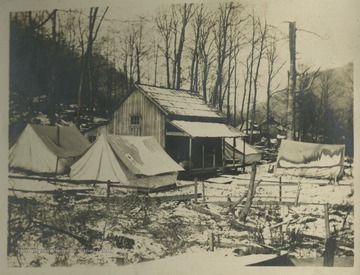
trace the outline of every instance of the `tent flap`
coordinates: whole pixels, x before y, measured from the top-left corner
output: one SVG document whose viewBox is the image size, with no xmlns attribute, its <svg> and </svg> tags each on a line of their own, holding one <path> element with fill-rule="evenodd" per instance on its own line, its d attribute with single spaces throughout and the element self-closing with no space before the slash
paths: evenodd
<svg viewBox="0 0 360 275">
<path fill-rule="evenodd" d="M 235 139 L 235 152 L 234 151 L 233 143 L 233 139 L 231 138 L 226 138 L 225 141 L 225 154 L 226 160 L 233 160 L 234 153 L 235 153 L 235 157 L 235 161 L 239 161 L 244 164 L 250 164 L 255 162 L 259 162 L 261 160 L 262 154 L 259 150 L 247 143 L 243 140 L 239 138 Z M 245 150 L 245 160 L 244 157 L 244 148 Z"/>
</svg>

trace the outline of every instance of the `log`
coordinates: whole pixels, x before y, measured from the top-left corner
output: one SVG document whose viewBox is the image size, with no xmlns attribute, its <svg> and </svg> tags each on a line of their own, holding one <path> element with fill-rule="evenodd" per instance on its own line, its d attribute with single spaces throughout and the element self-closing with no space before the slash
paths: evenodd
<svg viewBox="0 0 360 275">
<path fill-rule="evenodd" d="M 254 243 L 255 244 L 244 244 L 240 245 L 235 249 L 234 249 L 233 253 L 235 253 L 240 256 L 243 256 L 257 254 L 270 254 L 277 250 L 274 249 L 266 246 L 259 245 Z"/>
<path fill-rule="evenodd" d="M 200 205 L 193 205 L 192 208 L 192 210 L 196 211 L 200 213 L 208 215 L 217 222 L 220 222 L 221 220 L 221 216 L 213 213 L 209 210 L 204 208 Z"/>
<path fill-rule="evenodd" d="M 240 231 L 257 232 L 259 231 L 259 228 L 254 226 L 248 225 L 244 223 L 239 222 L 234 219 L 231 219 L 229 222 L 231 227 Z"/>
<path fill-rule="evenodd" d="M 80 236 L 78 236 L 72 233 L 60 228 L 55 227 L 51 225 L 49 225 L 37 220 L 33 220 L 34 225 L 35 225 L 47 228 L 57 232 L 65 234 L 75 239 L 80 243 L 85 246 L 88 247 L 90 246 L 90 242 L 84 238 Z"/>
</svg>

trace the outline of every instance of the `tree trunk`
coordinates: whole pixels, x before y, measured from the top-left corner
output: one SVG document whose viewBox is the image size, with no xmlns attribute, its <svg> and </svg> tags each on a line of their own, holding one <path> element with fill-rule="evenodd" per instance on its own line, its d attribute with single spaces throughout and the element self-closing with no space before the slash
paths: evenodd
<svg viewBox="0 0 360 275">
<path fill-rule="evenodd" d="M 251 48 L 251 52 L 250 56 L 251 56 L 250 62 L 249 77 L 249 83 L 248 100 L 247 104 L 246 123 L 246 134 L 248 134 L 248 130 L 249 126 L 248 124 L 250 113 L 250 108 L 252 91 L 253 79 L 253 74 L 254 58 L 255 46 L 256 42 L 255 40 L 256 26 L 254 14 L 253 13 L 252 20 L 252 31 Z M 251 128 L 254 122 L 255 121 L 251 121 Z M 251 139 L 249 142 L 250 142 L 251 145 Z M 252 138 L 251 136 L 250 139 Z"/>
<path fill-rule="evenodd" d="M 287 126 L 287 140 L 294 140 L 295 136 L 295 120 L 294 99 L 296 87 L 296 31 L 296 22 L 289 22 L 289 39 L 290 59 L 290 63 L 289 86 L 288 96 L 287 113 L 287 117 L 288 121 Z"/>
<path fill-rule="evenodd" d="M 257 85 L 259 72 L 260 64 L 261 64 L 264 47 L 264 43 L 266 35 L 266 29 L 267 27 L 265 23 L 264 30 L 261 34 L 261 39 L 260 44 L 259 55 L 256 70 L 254 80 L 254 96 L 253 100 L 252 119 L 250 135 L 250 142 L 252 145 L 253 139 L 253 132 L 255 120 L 256 110 L 257 89 Z"/>
<path fill-rule="evenodd" d="M 237 71 L 237 56 L 238 52 L 236 52 L 234 58 L 235 58 L 234 61 L 235 62 L 234 67 L 235 65 L 234 72 L 234 106 L 233 113 L 234 111 L 233 118 L 233 127 L 236 127 L 237 121 L 236 122 L 237 104 Z"/>
<path fill-rule="evenodd" d="M 249 74 L 249 67 L 248 58 L 247 60 L 246 73 L 244 81 L 244 89 L 241 108 L 241 114 L 240 112 L 241 117 L 241 121 L 242 125 L 241 126 L 241 130 L 243 130 L 244 124 L 247 125 L 245 122 L 244 117 L 245 102 L 247 94 L 247 86 Z"/>
<path fill-rule="evenodd" d="M 233 44 L 231 40 L 230 42 L 229 56 L 228 58 L 229 62 L 228 63 L 228 73 L 227 90 L 227 124 L 230 125 L 231 123 L 230 103 L 230 97 L 231 81 L 232 71 L 231 64 L 232 58 Z"/>
<path fill-rule="evenodd" d="M 55 125 L 56 121 L 55 113 L 56 97 L 56 72 L 58 53 L 58 47 L 56 26 L 57 16 L 57 10 L 53 10 L 52 25 L 52 29 L 53 49 L 53 62 L 52 66 L 51 83 L 50 107 L 50 112 L 49 116 L 50 120 L 50 125 Z M 29 15 L 29 21 L 31 17 L 31 12 Z"/>
<path fill-rule="evenodd" d="M 207 103 L 207 84 L 208 72 L 208 68 L 207 68 L 208 66 L 207 57 L 204 57 L 203 64 L 203 79 L 202 83 L 203 93 L 203 98 L 205 103 Z"/>
<path fill-rule="evenodd" d="M 250 210 L 250 208 L 252 204 L 253 197 L 254 197 L 257 185 L 255 182 L 256 174 L 256 163 L 254 163 L 252 164 L 252 168 L 249 186 L 247 196 L 246 202 L 244 207 L 239 216 L 239 220 L 241 221 L 245 221 Z"/>
</svg>

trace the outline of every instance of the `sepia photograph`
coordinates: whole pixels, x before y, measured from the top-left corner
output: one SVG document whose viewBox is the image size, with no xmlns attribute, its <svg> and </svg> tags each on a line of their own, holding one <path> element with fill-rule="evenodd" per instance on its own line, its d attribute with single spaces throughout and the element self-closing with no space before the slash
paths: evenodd
<svg viewBox="0 0 360 275">
<path fill-rule="evenodd" d="M 12 272 L 47 270 L 53 272 L 90 268 L 124 274 L 223 274 L 256 273 L 259 268 L 269 267 L 296 273 L 329 273 L 358 274 L 358 252 L 356 243 L 359 226 L 356 216 L 358 167 L 356 136 L 356 70 L 360 49 L 360 4 L 357 0 L 341 1 L 333 0 L 301 1 L 283 0 L 193 1 L 173 0 L 135 1 L 20 1 L 2 1 L 1 20 L 2 24 L 1 61 L 2 68 L 1 171 L 3 186 L 1 203 L 3 230 L 1 240 L 5 268 Z"/>
</svg>

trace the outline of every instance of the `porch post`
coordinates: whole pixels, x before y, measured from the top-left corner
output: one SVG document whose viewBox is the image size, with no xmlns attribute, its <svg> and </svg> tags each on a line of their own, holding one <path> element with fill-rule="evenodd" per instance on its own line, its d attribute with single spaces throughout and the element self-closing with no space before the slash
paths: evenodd
<svg viewBox="0 0 360 275">
<path fill-rule="evenodd" d="M 205 163 L 205 147 L 204 140 L 203 138 L 202 151 L 202 168 L 204 171 Z"/>
<path fill-rule="evenodd" d="M 192 167 L 192 138 L 190 135 L 189 140 L 189 173 L 191 173 Z"/>
</svg>

